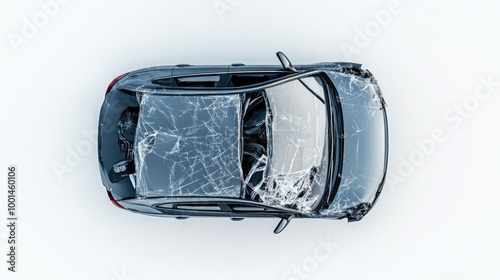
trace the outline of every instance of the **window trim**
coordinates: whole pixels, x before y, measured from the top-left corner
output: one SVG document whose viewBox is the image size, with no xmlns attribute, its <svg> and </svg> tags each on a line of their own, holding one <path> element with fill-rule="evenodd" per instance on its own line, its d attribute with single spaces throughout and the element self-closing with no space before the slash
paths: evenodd
<svg viewBox="0 0 500 280">
<path fill-rule="evenodd" d="M 223 79 L 224 74 L 208 74 L 206 75 L 188 75 L 176 77 L 172 77 L 172 81 L 174 81 L 175 85 L 180 88 L 206 89 L 207 88 L 211 89 L 212 88 L 220 88 L 220 85 L 223 80 L 224 82 L 224 77 Z M 199 84 L 208 83 L 214 83 L 214 86 L 208 86 L 186 85 L 180 85 L 183 83 L 194 83 L 192 84 L 201 83 Z M 184 79 L 195 79 L 192 81 L 181 81 Z M 217 79 L 211 79 L 215 77 Z"/>
<path fill-rule="evenodd" d="M 290 75 L 297 74 L 295 73 L 291 73 L 288 71 L 262 71 L 250 70 L 246 71 L 243 69 L 239 69 L 239 71 L 231 72 L 203 72 L 191 74 L 170 75 L 158 77 L 151 79 L 151 83 L 157 85 L 164 87 L 164 89 L 191 90 L 207 90 L 205 91 L 214 90 L 218 90 L 222 89 L 231 90 L 242 90 L 247 88 L 258 87 L 262 87 L 269 83 L 270 84 L 281 81 L 280 80 L 289 78 Z M 260 83 L 249 85 L 233 87 L 229 87 L 228 85 L 231 79 L 234 74 L 263 74 L 261 75 L 269 74 L 273 74 L 282 75 L 282 76 L 266 81 Z M 216 75 L 222 76 L 221 77 L 217 86 L 218 87 L 203 87 L 179 86 L 177 82 L 177 78 L 200 76 L 214 76 Z M 158 80 L 165 80 L 170 78 L 172 82 L 171 86 L 161 84 Z"/>
<path fill-rule="evenodd" d="M 214 212 L 223 212 L 219 204 L 215 203 L 177 203 L 179 204 L 174 204 L 172 209 L 182 210 L 189 211 L 193 211 Z"/>
</svg>

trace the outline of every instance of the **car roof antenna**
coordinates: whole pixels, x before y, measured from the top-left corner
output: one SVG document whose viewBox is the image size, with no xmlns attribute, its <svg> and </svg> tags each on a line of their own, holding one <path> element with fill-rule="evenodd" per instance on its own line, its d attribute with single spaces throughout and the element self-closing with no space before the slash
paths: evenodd
<svg viewBox="0 0 500 280">
<path fill-rule="evenodd" d="M 285 69 L 295 72 L 297 72 L 297 70 L 295 69 L 290 61 L 284 53 L 280 51 L 279 50 L 276 54 L 282 65 Z"/>
</svg>

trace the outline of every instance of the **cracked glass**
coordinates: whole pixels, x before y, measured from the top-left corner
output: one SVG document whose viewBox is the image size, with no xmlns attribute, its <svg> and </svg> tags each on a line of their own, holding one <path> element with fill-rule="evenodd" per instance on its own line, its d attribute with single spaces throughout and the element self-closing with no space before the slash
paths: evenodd
<svg viewBox="0 0 500 280">
<path fill-rule="evenodd" d="M 240 122 L 241 100 L 240 95 L 198 96 L 178 96 L 144 94 L 140 95 L 140 111 L 135 142 L 136 192 L 138 197 L 173 196 L 201 196 L 224 197 L 240 197 L 241 191 L 240 152 Z"/>
<path fill-rule="evenodd" d="M 267 154 L 262 154 L 255 162 L 245 180 L 245 184 L 251 191 L 251 197 L 269 205 L 295 209 L 304 212 L 311 212 L 316 206 L 325 190 L 327 175 L 328 142 L 326 137 L 328 128 L 323 84 L 319 77 L 308 77 L 268 88 L 262 93 L 265 97 L 267 108 L 267 131 L 268 135 Z M 258 177 L 262 180 L 253 180 L 256 173 L 264 173 Z"/>
<path fill-rule="evenodd" d="M 355 75 L 333 72 L 328 73 L 338 92 L 343 114 L 343 160 L 341 174 L 338 174 L 341 178 L 337 193 L 328 208 L 321 211 L 321 215 L 328 216 L 342 216 L 348 213 L 353 213 L 363 208 L 370 208 L 375 199 L 377 192 L 382 182 L 386 168 L 387 139 L 386 135 L 387 129 L 385 117 L 384 102 L 379 88 L 376 82 L 369 72 L 362 70 L 360 75 Z"/>
<path fill-rule="evenodd" d="M 241 198 L 261 202 L 268 205 L 310 212 L 315 208 L 325 190 L 328 162 L 327 131 L 328 127 L 325 103 L 325 90 L 320 77 L 307 77 L 268 88 L 262 91 L 228 95 L 159 95 L 144 93 L 139 96 L 140 109 L 134 147 L 136 197 L 203 196 Z"/>
</svg>

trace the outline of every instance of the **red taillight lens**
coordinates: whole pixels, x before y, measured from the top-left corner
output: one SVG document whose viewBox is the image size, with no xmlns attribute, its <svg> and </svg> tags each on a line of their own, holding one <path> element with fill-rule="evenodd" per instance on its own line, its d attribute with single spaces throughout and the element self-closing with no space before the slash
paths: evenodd
<svg viewBox="0 0 500 280">
<path fill-rule="evenodd" d="M 119 208 L 127 210 L 123 207 L 123 206 L 117 203 L 110 191 L 107 191 L 108 196 L 111 201 L 115 206 Z"/>
<path fill-rule="evenodd" d="M 112 81 L 109 85 L 106 91 L 106 94 L 110 92 L 111 88 L 122 78 L 129 73 L 125 73 L 121 75 L 112 80 Z"/>
</svg>

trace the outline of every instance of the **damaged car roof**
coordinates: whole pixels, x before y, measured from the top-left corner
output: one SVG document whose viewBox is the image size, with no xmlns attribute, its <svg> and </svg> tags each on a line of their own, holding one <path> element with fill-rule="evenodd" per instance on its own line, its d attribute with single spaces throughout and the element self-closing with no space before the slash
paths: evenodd
<svg viewBox="0 0 500 280">
<path fill-rule="evenodd" d="M 141 96 L 139 120 L 137 128 L 135 146 L 136 171 L 137 178 L 136 189 L 138 197 L 173 196 L 201 196 L 240 197 L 242 186 L 239 159 L 239 113 L 241 109 L 240 95 L 180 96 L 156 95 L 145 94 Z"/>
</svg>

